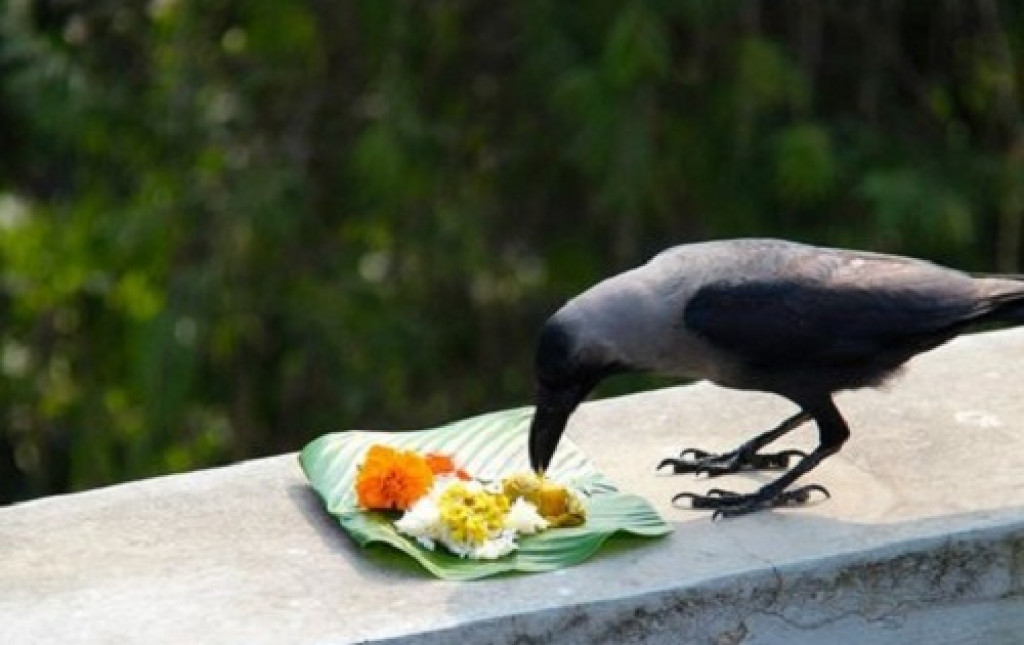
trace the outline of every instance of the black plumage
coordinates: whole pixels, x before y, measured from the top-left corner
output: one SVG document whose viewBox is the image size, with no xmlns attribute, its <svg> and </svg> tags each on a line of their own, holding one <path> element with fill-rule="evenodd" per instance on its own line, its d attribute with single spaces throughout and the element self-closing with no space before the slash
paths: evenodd
<svg viewBox="0 0 1024 645">
<path fill-rule="evenodd" d="M 841 447 L 850 433 L 831 397 L 837 391 L 881 385 L 913 357 L 983 324 L 1024 324 L 1024 281 L 1010 276 L 976 277 L 921 260 L 867 252 L 822 248 L 778 240 L 742 239 L 683 245 L 664 251 L 645 265 L 603 281 L 571 300 L 543 325 L 536 353 L 537 406 L 530 433 L 530 461 L 536 470 L 547 468 L 569 416 L 599 381 L 613 373 L 635 371 L 709 380 L 727 387 L 775 393 L 792 400 L 801 412 L 728 454 L 712 455 L 695 449 L 661 463 L 681 472 L 703 472 L 714 476 L 745 469 L 784 468 L 794 453 L 761 454 L 759 449 L 808 420 L 815 420 L 819 430 L 819 446 L 778 479 L 750 496 L 721 491 L 709 496 L 688 495 L 694 505 L 728 515 L 805 501 L 817 485 L 788 490 L 793 482 Z"/>
</svg>

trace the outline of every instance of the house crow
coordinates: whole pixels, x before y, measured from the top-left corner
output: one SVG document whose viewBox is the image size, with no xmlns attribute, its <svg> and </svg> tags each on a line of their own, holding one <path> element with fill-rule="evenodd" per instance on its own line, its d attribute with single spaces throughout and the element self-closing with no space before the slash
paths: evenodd
<svg viewBox="0 0 1024 645">
<path fill-rule="evenodd" d="M 643 266 L 605 280 L 569 301 L 542 326 L 536 353 L 536 407 L 529 434 L 530 465 L 540 473 L 548 467 L 570 415 L 601 379 L 620 372 L 648 372 L 691 379 L 707 379 L 725 387 L 774 393 L 790 399 L 800 412 L 731 452 L 716 455 L 692 448 L 659 464 L 676 472 L 695 472 L 714 476 L 746 470 L 786 470 L 792 458 L 798 458 L 791 469 L 750 495 L 715 489 L 704 495 L 681 493 L 673 501 L 687 498 L 689 507 L 714 510 L 716 518 L 806 502 L 814 491 L 829 495 L 820 485 L 790 486 L 841 447 L 849 436 L 848 426 L 832 400 L 837 391 L 878 386 L 897 373 L 907 360 L 980 325 L 1024 323 L 1024 279 L 1011 276 L 973 276 L 917 259 L 859 251 L 824 248 L 771 239 L 739 239 L 681 245 L 662 252 Z M 762 453 L 760 449 L 811 419 L 818 425 L 818 446 L 811 452 Z"/>
</svg>

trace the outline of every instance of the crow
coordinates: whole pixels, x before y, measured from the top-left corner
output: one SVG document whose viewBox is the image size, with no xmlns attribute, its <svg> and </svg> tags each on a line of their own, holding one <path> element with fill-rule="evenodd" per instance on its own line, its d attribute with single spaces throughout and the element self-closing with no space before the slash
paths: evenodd
<svg viewBox="0 0 1024 645">
<path fill-rule="evenodd" d="M 799 460 L 782 475 L 749 495 L 714 488 L 703 495 L 680 493 L 672 501 L 689 498 L 688 507 L 713 510 L 716 518 L 805 503 L 815 491 L 828 496 L 830 492 L 815 484 L 790 489 L 792 484 L 841 448 L 849 436 L 849 427 L 832 400 L 838 391 L 881 386 L 911 358 L 981 326 L 1024 324 L 1024 277 L 1003 275 L 975 276 L 922 260 L 870 252 L 818 247 L 775 239 L 736 239 L 686 244 L 670 248 L 639 267 L 602 281 L 569 301 L 543 324 L 537 344 L 535 364 L 537 391 L 528 444 L 531 467 L 541 474 L 549 466 L 570 415 L 604 377 L 627 372 L 643 372 L 690 379 L 705 379 L 729 388 L 775 393 L 795 403 L 800 412 L 724 455 L 689 449 L 657 466 L 714 476 L 748 470 L 787 470 L 791 457 Z M 812 419 L 818 427 L 818 446 L 811 452 L 760 453 L 761 448 Z"/>
</svg>

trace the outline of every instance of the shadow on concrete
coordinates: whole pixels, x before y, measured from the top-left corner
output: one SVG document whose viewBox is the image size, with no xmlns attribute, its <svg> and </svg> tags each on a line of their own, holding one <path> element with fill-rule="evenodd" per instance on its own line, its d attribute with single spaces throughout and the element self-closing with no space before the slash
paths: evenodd
<svg viewBox="0 0 1024 645">
<path fill-rule="evenodd" d="M 363 547 L 347 534 L 336 518 L 329 514 L 320 497 L 310 485 L 293 484 L 288 486 L 287 493 L 325 549 L 342 558 L 362 577 L 384 577 L 393 578 L 399 583 L 403 579 L 432 580 L 433 576 L 412 559 L 388 545 L 376 543 Z"/>
</svg>

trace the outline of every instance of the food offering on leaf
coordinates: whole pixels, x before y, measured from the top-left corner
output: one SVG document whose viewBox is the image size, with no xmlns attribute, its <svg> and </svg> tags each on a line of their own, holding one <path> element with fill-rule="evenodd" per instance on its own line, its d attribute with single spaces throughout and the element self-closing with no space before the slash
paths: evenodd
<svg viewBox="0 0 1024 645">
<path fill-rule="evenodd" d="M 511 499 L 521 498 L 536 506 L 541 516 L 553 527 L 569 527 L 582 525 L 586 519 L 586 511 L 579 496 L 566 487 L 534 472 L 522 472 L 503 479 L 503 492 Z"/>
<path fill-rule="evenodd" d="M 517 548 L 517 538 L 557 527 L 576 526 L 584 523 L 586 515 L 581 499 L 568 489 L 533 473 L 518 473 L 499 482 L 487 483 L 475 479 L 456 465 L 450 456 L 434 453 L 423 455 L 374 443 L 369 449 L 357 475 L 355 485 L 359 506 L 365 510 L 404 511 L 393 524 L 398 531 L 414 539 L 425 548 L 432 550 L 439 544 L 455 555 L 466 558 L 493 559 L 509 554 Z"/>
</svg>

